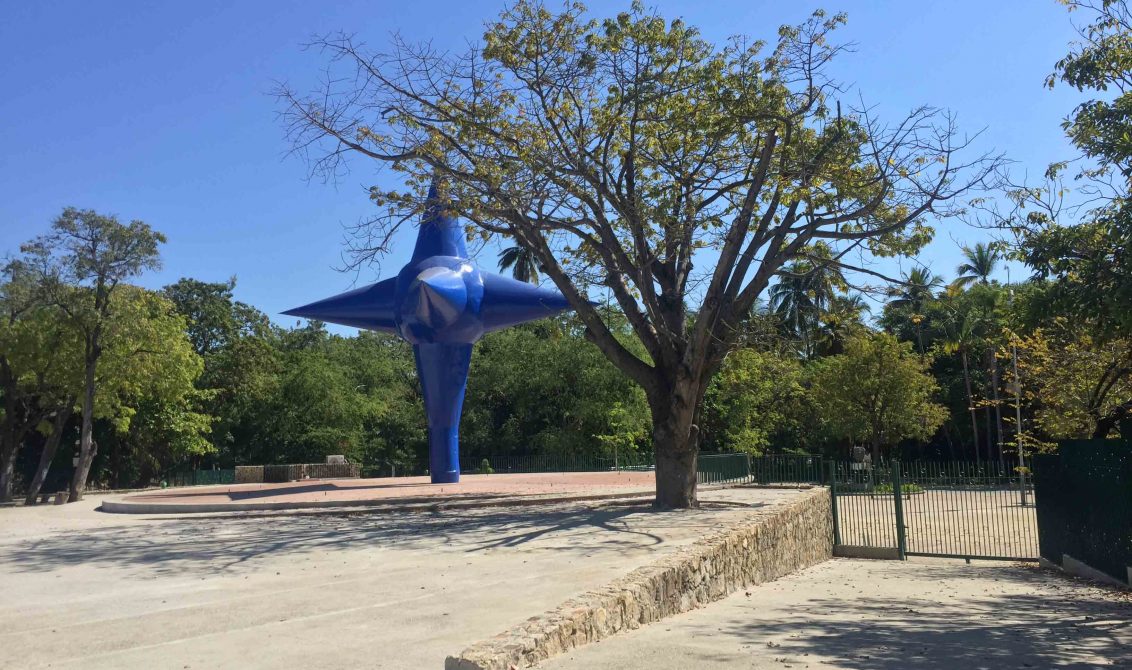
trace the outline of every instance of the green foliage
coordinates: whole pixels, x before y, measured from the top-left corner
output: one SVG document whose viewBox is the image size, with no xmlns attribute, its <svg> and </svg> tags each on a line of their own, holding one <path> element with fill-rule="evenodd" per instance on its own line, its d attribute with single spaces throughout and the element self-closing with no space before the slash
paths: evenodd
<svg viewBox="0 0 1132 670">
<path fill-rule="evenodd" d="M 648 433 L 648 428 L 647 418 L 639 407 L 635 413 L 629 409 L 620 401 L 615 401 L 609 410 L 607 418 L 609 433 L 594 436 L 603 445 L 605 454 L 612 454 L 616 463 L 621 456 L 633 453 L 642 445 L 647 443 Z"/>
<path fill-rule="evenodd" d="M 172 421 L 164 428 L 178 447 L 172 451 L 187 454 L 204 454 L 212 449 L 200 434 L 208 432 L 209 417 L 200 415 L 194 410 L 203 395 L 195 390 L 194 384 L 203 371 L 203 360 L 193 351 L 185 333 L 185 320 L 175 312 L 172 304 L 157 293 L 125 284 L 111 298 L 113 318 L 106 322 L 105 342 L 96 379 L 97 389 L 94 417 L 109 421 L 121 433 L 129 432 L 139 403 L 157 407 Z M 71 369 L 81 370 L 82 360 L 74 360 Z"/>
<path fill-rule="evenodd" d="M 877 494 L 892 494 L 894 490 L 892 482 L 883 482 L 874 485 L 870 492 Z M 900 487 L 902 494 L 924 493 L 924 489 L 921 485 L 914 483 L 902 483 Z"/>
<path fill-rule="evenodd" d="M 1096 160 L 1101 170 L 1114 169 L 1126 177 L 1132 175 L 1132 139 L 1128 131 L 1132 116 L 1132 92 L 1129 88 L 1128 74 L 1132 67 L 1132 14 L 1125 0 L 1066 0 L 1069 11 L 1083 10 L 1091 15 L 1092 22 L 1078 29 L 1082 40 L 1073 46 L 1068 54 L 1055 65 L 1055 72 L 1046 80 L 1050 88 L 1060 81 L 1080 91 L 1115 92 L 1106 99 L 1093 99 L 1081 103 L 1063 125 L 1069 137 L 1085 156 Z"/>
<path fill-rule="evenodd" d="M 830 432 L 850 439 L 870 442 L 877 453 L 882 446 L 893 445 L 906 438 L 928 439 L 947 418 L 947 409 L 932 400 L 939 387 L 929 373 L 928 361 L 913 352 L 912 343 L 900 341 L 885 332 L 847 342 L 846 353 L 816 361 L 808 372 L 812 401 L 818 412 L 817 420 L 823 422 Z"/>
<path fill-rule="evenodd" d="M 575 320 L 568 318 L 545 321 L 488 334 L 474 350 L 462 424 L 462 445 L 468 454 L 545 453 L 610 453 L 610 448 L 635 449 L 645 444 L 648 423 L 647 409 L 642 391 L 615 368 L 591 345 L 585 342 Z"/>
<path fill-rule="evenodd" d="M 1106 438 L 1128 412 L 1132 397 L 1132 340 L 1121 338 L 1096 339 L 1064 318 L 1057 318 L 1018 341 L 1021 374 L 1026 382 L 1026 395 L 1035 407 L 1035 422 L 1042 435 L 1055 439 L 1088 438 Z"/>
<path fill-rule="evenodd" d="M 772 439 L 799 419 L 799 404 L 803 394 L 801 365 L 796 359 L 752 349 L 741 349 L 728 356 L 707 394 L 704 407 L 705 429 L 704 448 L 709 451 L 738 451 L 759 455 L 774 446 Z"/>
<path fill-rule="evenodd" d="M 241 302 L 234 301 L 233 293 L 236 283 L 235 277 L 224 283 L 209 283 L 187 278 L 183 278 L 161 290 L 188 322 L 187 334 L 198 354 L 207 356 L 225 347 L 241 336 L 265 336 L 270 330 L 270 321 L 263 313 Z"/>
<path fill-rule="evenodd" d="M 974 247 L 963 247 L 963 253 L 966 260 L 957 267 L 956 272 L 958 276 L 952 284 L 958 287 L 965 287 L 976 282 L 986 284 L 990 282 L 990 277 L 996 270 L 1001 257 L 998 248 L 994 245 L 990 245 L 978 242 Z"/>
<path fill-rule="evenodd" d="M 838 292 L 849 288 L 840 267 L 832 260 L 832 252 L 829 246 L 819 242 L 810 250 L 807 259 L 793 262 L 778 272 L 779 280 L 769 289 L 769 306 L 778 317 L 785 330 L 801 344 L 801 354 L 806 357 L 813 357 L 825 316 L 833 313 L 836 304 L 847 305 Z M 842 302 L 836 303 L 840 297 Z"/>
<path fill-rule="evenodd" d="M 1086 160 L 1077 178 L 1084 181 L 1089 202 L 1097 205 L 1073 226 L 1057 220 L 1056 196 L 1044 200 L 1039 189 L 1019 189 L 1015 197 L 1022 206 L 1032 209 L 1019 229 L 1022 238 L 1018 256 L 1041 278 L 1053 280 L 1049 308 L 1088 322 L 1102 334 L 1132 335 L 1132 260 L 1126 250 L 1132 247 L 1132 208 L 1129 201 L 1129 180 L 1132 174 L 1132 11 L 1124 0 L 1066 1 L 1070 10 L 1087 13 L 1092 22 L 1078 28 L 1082 38 L 1058 64 L 1046 83 L 1051 87 L 1059 83 L 1100 96 L 1080 103 L 1063 124 L 1065 132 Z M 1049 176 L 1056 180 L 1066 164 L 1051 165 Z"/>
<path fill-rule="evenodd" d="M 504 248 L 499 255 L 498 267 L 502 271 L 511 269 L 513 277 L 517 280 L 537 284 L 539 283 L 539 269 L 538 262 L 531 250 L 520 245 Z"/>
</svg>

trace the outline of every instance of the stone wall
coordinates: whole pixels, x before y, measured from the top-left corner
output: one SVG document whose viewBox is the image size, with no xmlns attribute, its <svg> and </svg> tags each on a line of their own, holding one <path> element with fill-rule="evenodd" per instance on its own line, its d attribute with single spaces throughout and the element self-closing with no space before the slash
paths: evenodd
<svg viewBox="0 0 1132 670">
<path fill-rule="evenodd" d="M 360 465 L 347 463 L 317 464 L 294 464 L 258 466 L 235 466 L 235 483 L 282 483 L 307 479 L 358 478 L 361 474 Z"/>
<path fill-rule="evenodd" d="M 264 466 L 235 466 L 235 482 L 239 484 L 248 483 L 264 483 Z"/>
<path fill-rule="evenodd" d="M 508 670 L 514 667 L 528 667 L 557 654 L 716 601 L 746 586 L 769 581 L 831 558 L 833 533 L 829 489 L 819 488 L 807 492 L 774 515 L 745 521 L 676 551 L 647 566 L 638 569 L 600 589 L 586 593 L 493 638 L 474 644 L 457 656 L 446 659 L 445 670 Z"/>
</svg>

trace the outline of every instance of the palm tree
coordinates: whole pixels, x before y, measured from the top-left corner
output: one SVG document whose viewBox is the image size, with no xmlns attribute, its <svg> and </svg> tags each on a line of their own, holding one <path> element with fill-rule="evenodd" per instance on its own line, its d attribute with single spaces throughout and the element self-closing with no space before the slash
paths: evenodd
<svg viewBox="0 0 1132 670">
<path fill-rule="evenodd" d="M 814 332 L 818 327 L 821 314 L 835 297 L 837 289 L 845 285 L 845 280 L 839 268 L 831 263 L 815 264 L 809 261 L 796 261 L 779 271 L 779 281 L 769 289 L 769 306 L 791 333 L 801 340 L 803 353 L 807 357 L 812 355 L 811 346 Z"/>
<path fill-rule="evenodd" d="M 503 248 L 500 253 L 498 266 L 501 271 L 511 268 L 513 277 L 517 280 L 535 284 L 539 284 L 539 266 L 534 254 L 531 250 L 521 245 Z"/>
<path fill-rule="evenodd" d="M 895 308 L 909 311 L 915 328 L 920 353 L 924 354 L 924 348 L 921 325 L 923 309 L 926 303 L 934 298 L 934 291 L 943 284 L 943 279 L 925 268 L 914 268 L 908 273 L 904 275 L 901 286 L 893 289 L 889 294 L 895 297 L 888 303 Z"/>
<path fill-rule="evenodd" d="M 1004 308 L 1005 292 L 1001 287 L 991 285 L 986 281 L 981 281 L 970 293 L 974 304 L 981 312 L 983 327 L 983 338 L 988 343 L 985 352 L 985 367 L 990 373 L 988 381 L 988 395 L 991 399 L 994 411 L 1000 467 L 1006 468 L 1002 440 L 1003 433 L 1001 399 L 999 390 L 1000 384 L 1000 375 L 997 361 L 995 340 L 1002 335 L 1001 314 Z M 988 460 L 990 460 L 991 446 L 994 442 L 991 433 L 990 410 L 988 406 L 986 427 Z"/>
<path fill-rule="evenodd" d="M 954 309 L 949 311 L 949 317 L 947 321 L 945 338 L 942 344 L 943 350 L 948 353 L 959 353 L 962 364 L 967 404 L 971 420 L 975 457 L 977 463 L 980 458 L 980 454 L 977 415 L 977 409 L 974 402 L 969 365 L 969 353 L 972 347 L 980 338 L 977 317 L 969 310 L 962 311 Z"/>
<path fill-rule="evenodd" d="M 995 247 L 978 242 L 974 247 L 963 247 L 963 252 L 966 262 L 960 264 L 956 270 L 958 275 L 953 284 L 962 288 L 976 282 L 983 284 L 988 284 L 991 276 L 997 268 L 1000 257 L 999 251 Z"/>
<path fill-rule="evenodd" d="M 832 297 L 826 310 L 821 313 L 818 332 L 819 344 L 824 355 L 837 355 L 844 352 L 845 341 L 864 330 L 863 316 L 872 310 L 859 293 L 850 295 L 836 295 Z"/>
<path fill-rule="evenodd" d="M 896 308 L 909 308 L 916 313 L 920 313 L 925 303 L 933 298 L 935 290 L 944 284 L 942 278 L 934 274 L 926 268 L 914 268 L 911 272 L 904 274 L 901 286 L 893 290 L 892 294 L 894 298 L 890 303 Z"/>
</svg>

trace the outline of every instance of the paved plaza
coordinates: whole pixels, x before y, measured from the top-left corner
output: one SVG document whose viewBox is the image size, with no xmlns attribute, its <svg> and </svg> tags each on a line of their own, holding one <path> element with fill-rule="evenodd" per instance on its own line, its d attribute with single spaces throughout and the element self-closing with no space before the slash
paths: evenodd
<svg viewBox="0 0 1132 670">
<path fill-rule="evenodd" d="M 97 512 L 98 495 L 65 507 L 7 508 L 0 515 L 0 669 L 120 669 L 289 668 L 442 668 L 445 657 L 541 612 L 740 519 L 770 513 L 799 495 L 793 490 L 732 489 L 702 493 L 703 509 L 658 513 L 639 503 L 588 503 L 389 513 L 272 513 L 158 518 Z"/>
<path fill-rule="evenodd" d="M 361 506 L 376 507 L 451 504 L 467 506 L 498 504 L 502 499 L 510 502 L 643 496 L 651 497 L 655 488 L 655 474 L 649 471 L 589 472 L 474 475 L 463 475 L 458 483 L 432 484 L 429 477 L 407 477 L 362 479 L 307 480 L 283 483 L 220 485 L 149 491 L 106 498 L 104 511 L 142 513 L 239 511 L 297 509 L 322 507 Z"/>
<path fill-rule="evenodd" d="M 702 509 L 657 513 L 641 500 L 571 501 L 513 507 L 335 510 L 152 516 L 96 512 L 105 495 L 63 506 L 0 509 L 0 670 L 32 669 L 341 668 L 442 668 L 446 657 L 739 521 L 770 516 L 801 496 L 798 490 L 736 488 L 702 492 Z M 1132 668 L 1132 600 L 1130 596 L 1029 565 L 930 559 L 899 562 L 834 559 L 773 582 L 744 589 L 721 601 L 567 653 L 542 664 L 549 670 L 600 669 L 795 668 L 867 670 L 981 668 Z M 213 493 L 187 488 L 174 494 Z"/>
</svg>

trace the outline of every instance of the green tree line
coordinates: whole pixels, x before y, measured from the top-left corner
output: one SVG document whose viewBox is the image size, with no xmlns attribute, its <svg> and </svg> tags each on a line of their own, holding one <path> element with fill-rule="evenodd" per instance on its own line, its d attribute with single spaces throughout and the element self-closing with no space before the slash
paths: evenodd
<svg viewBox="0 0 1132 670">
<path fill-rule="evenodd" d="M 708 390 L 701 412 L 703 451 L 822 453 L 845 458 L 853 445 L 868 446 L 876 459 L 893 455 L 990 460 L 1011 459 L 1019 431 L 1014 424 L 1011 346 L 1028 381 L 1021 397 L 1026 431 L 1035 448 L 1053 439 L 1097 434 L 1098 422 L 1131 396 L 1127 373 L 1098 401 L 1079 391 L 1119 366 L 1125 341 L 1067 327 L 1066 316 L 1047 309 L 1056 282 L 1039 278 L 1008 287 L 991 278 L 1002 258 L 997 247 L 975 246 L 950 284 L 926 271 L 911 272 L 892 290 L 876 318 L 840 272 L 818 264 L 789 266 L 771 290 L 771 301 L 753 312 L 737 349 L 730 353 Z M 320 461 L 340 453 L 375 474 L 422 473 L 427 449 L 426 426 L 410 347 L 394 336 L 367 331 L 350 336 L 332 334 L 318 321 L 281 328 L 260 310 L 234 299 L 235 281 L 212 283 L 186 278 L 155 292 L 119 281 L 100 316 L 101 338 L 91 416 L 91 483 L 112 488 L 150 485 L 179 468 Z M 524 455 L 582 455 L 609 459 L 650 450 L 648 407 L 641 390 L 586 341 L 584 324 L 571 315 L 490 334 L 475 349 L 461 432 L 463 454 L 474 462 Z M 2 355 L 6 485 L 29 496 L 73 482 L 82 452 L 87 333 L 94 288 L 63 272 L 63 265 L 79 262 L 49 246 L 68 243 L 58 234 L 77 216 L 118 233 L 128 226 L 90 211 L 67 210 L 55 224 L 53 236 L 37 238 L 6 266 L 0 296 L 5 314 Z M 614 329 L 630 349 L 641 349 L 625 325 Z M 624 320 L 610 310 L 610 324 Z"/>
</svg>

